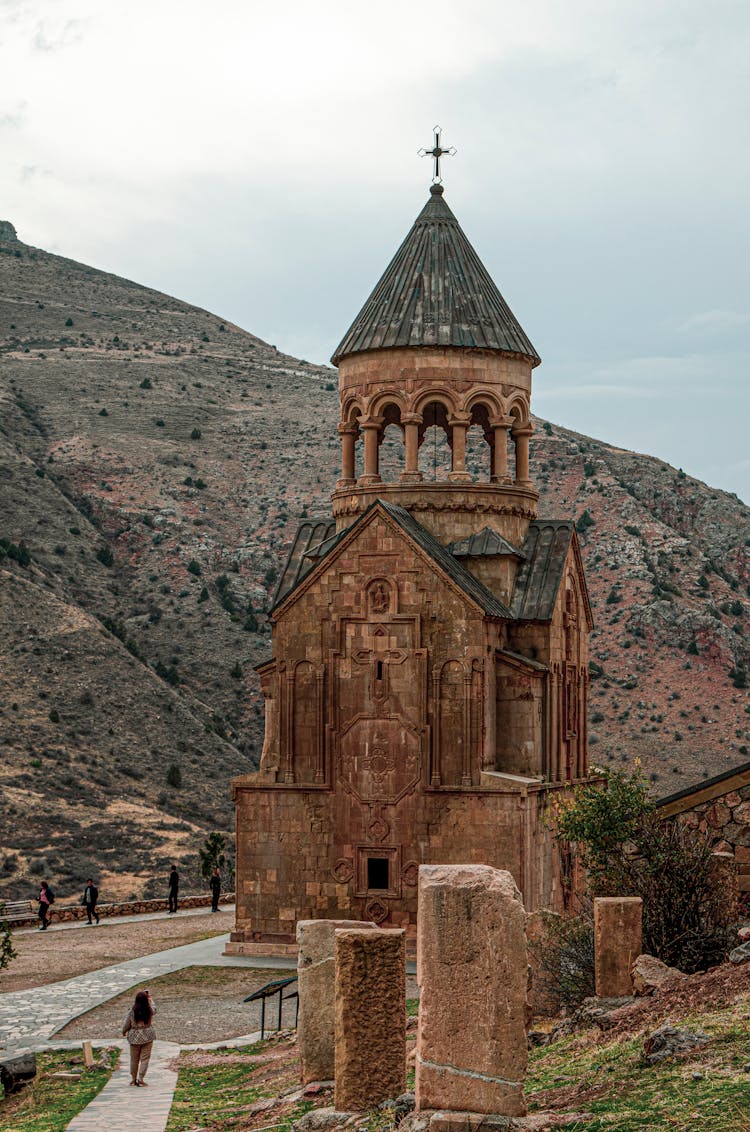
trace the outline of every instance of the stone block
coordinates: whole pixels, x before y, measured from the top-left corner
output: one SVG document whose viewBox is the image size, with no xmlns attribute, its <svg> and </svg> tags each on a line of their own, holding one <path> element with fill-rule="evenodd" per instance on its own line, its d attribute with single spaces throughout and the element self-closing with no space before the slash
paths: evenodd
<svg viewBox="0 0 750 1132">
<path fill-rule="evenodd" d="M 313 1081 L 332 1080 L 334 1075 L 335 983 L 335 930 L 343 928 L 375 928 L 374 924 L 360 921 L 317 919 L 298 922 L 296 932 L 298 959 L 297 965 L 299 1005 L 297 1040 L 302 1084 Z"/>
<path fill-rule="evenodd" d="M 405 1091 L 406 1033 L 406 993 L 405 934 L 403 930 L 360 929 L 337 930 L 335 934 L 335 1108 L 341 1111 L 362 1111 L 399 1096 Z"/>
<path fill-rule="evenodd" d="M 416 1110 L 437 1109 L 514 1116 L 525 1113 L 523 1087 L 527 1064 L 527 1000 L 528 970 L 524 907 L 512 874 L 484 865 L 436 865 L 420 867 L 417 945 L 420 1009 L 416 1064 Z"/>
<path fill-rule="evenodd" d="M 642 899 L 637 897 L 604 897 L 594 899 L 595 971 L 595 984 L 597 997 L 615 997 L 633 994 L 632 968 L 635 961 L 642 952 Z"/>
</svg>

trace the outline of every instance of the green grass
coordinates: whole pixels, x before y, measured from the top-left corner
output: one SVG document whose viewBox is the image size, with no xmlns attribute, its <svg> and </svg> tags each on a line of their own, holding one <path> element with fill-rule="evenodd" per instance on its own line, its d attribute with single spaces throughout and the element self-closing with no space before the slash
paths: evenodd
<svg viewBox="0 0 750 1132">
<path fill-rule="evenodd" d="M 187 1132 L 198 1127 L 206 1132 L 215 1129 L 223 1132 L 247 1127 L 248 1108 L 256 1101 L 293 1087 L 298 1083 L 298 1071 L 296 1061 L 292 1067 L 292 1077 L 282 1083 L 275 1079 L 271 1088 L 256 1079 L 266 1066 L 253 1059 L 268 1048 L 269 1043 L 260 1042 L 248 1047 L 211 1051 L 212 1064 L 201 1066 L 189 1065 L 190 1054 L 182 1054 L 177 1086 L 167 1126 L 167 1132 Z M 290 1132 L 292 1124 L 313 1106 L 311 1102 L 296 1102 L 277 1113 L 272 1109 L 256 1121 L 266 1129 L 273 1128 L 283 1132 Z"/>
<path fill-rule="evenodd" d="M 418 1015 L 419 1003 L 419 999 L 417 998 L 406 1000 L 406 1011 L 407 1017 L 416 1016 Z"/>
<path fill-rule="evenodd" d="M 53 1051 L 37 1054 L 37 1077 L 20 1092 L 0 1102 L 0 1129 L 4 1132 L 63 1132 L 69 1123 L 99 1092 L 109 1079 L 119 1056 L 119 1049 L 108 1049 L 104 1055 L 105 1065 L 86 1070 L 83 1066 L 83 1056 L 80 1050 Z M 58 1072 L 70 1072 L 81 1069 L 81 1076 L 74 1078 L 57 1078 L 51 1075 Z M 97 1050 L 95 1056 L 101 1056 Z"/>
<path fill-rule="evenodd" d="M 582 1088 L 582 1094 L 565 1104 L 566 1110 L 590 1113 L 592 1118 L 571 1127 L 581 1132 L 750 1132 L 750 1068 L 750 1011 L 750 999 L 718 1012 L 685 1017 L 672 1024 L 703 1030 L 712 1036 L 712 1042 L 675 1062 L 651 1068 L 641 1064 L 643 1037 L 606 1042 L 606 1033 L 569 1037 L 531 1052 L 526 1090 L 530 1112 L 549 1107 L 552 1097 L 543 1095 L 543 1090 Z M 701 1072 L 702 1080 L 692 1080 L 693 1072 Z"/>
</svg>

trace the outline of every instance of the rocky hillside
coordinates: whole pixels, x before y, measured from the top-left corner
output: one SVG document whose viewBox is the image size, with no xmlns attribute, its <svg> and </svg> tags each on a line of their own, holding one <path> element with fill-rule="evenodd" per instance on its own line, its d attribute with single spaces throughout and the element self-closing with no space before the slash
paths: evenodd
<svg viewBox="0 0 750 1132">
<path fill-rule="evenodd" d="M 325 511 L 338 468 L 337 401 L 335 371 L 291 358 L 221 318 L 122 279 L 29 247 L 0 227 L 0 766 L 0 889 L 25 895 L 31 878 L 47 872 L 65 894 L 95 869 L 108 895 L 139 893 L 172 857 L 185 861 L 208 829 L 232 827 L 228 778 L 255 765 L 262 739 L 262 710 L 252 669 L 270 650 L 265 610 L 298 517 Z M 597 624 L 592 650 L 592 758 L 624 765 L 639 756 L 659 795 L 749 759 L 750 725 L 745 672 L 748 661 L 750 512 L 736 497 L 709 488 L 663 463 L 537 421 L 531 464 L 542 492 L 541 513 L 579 517 Z"/>
</svg>

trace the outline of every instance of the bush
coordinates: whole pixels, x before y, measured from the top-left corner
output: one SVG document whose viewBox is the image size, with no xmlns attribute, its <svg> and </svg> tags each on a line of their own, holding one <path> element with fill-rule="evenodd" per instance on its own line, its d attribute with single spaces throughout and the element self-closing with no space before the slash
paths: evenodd
<svg viewBox="0 0 750 1132">
<path fill-rule="evenodd" d="M 197 440 L 201 438 L 202 434 L 201 430 L 198 427 L 194 427 L 190 435 L 192 440 Z"/>
<path fill-rule="evenodd" d="M 12 945 L 11 929 L 7 921 L 3 920 L 0 923 L 0 970 L 8 967 L 11 961 L 16 957 L 16 953 Z"/>
<path fill-rule="evenodd" d="M 539 990 L 568 1009 L 574 1009 L 586 998 L 595 995 L 595 967 L 593 905 L 590 899 L 581 900 L 578 912 L 562 916 L 549 911 L 541 911 L 543 934 L 541 939 L 530 941 L 529 947 L 536 958 L 538 967 L 537 982 Z"/>
<path fill-rule="evenodd" d="M 196 577 L 200 577 L 202 572 L 201 567 L 199 563 L 196 559 L 191 559 L 187 566 L 187 570 Z"/>
<path fill-rule="evenodd" d="M 74 324 L 72 317 L 68 317 L 65 322 L 65 326 L 68 327 L 72 327 Z"/>
<path fill-rule="evenodd" d="M 152 383 L 149 377 L 145 377 L 142 381 L 139 386 L 142 389 L 153 389 Z"/>
<path fill-rule="evenodd" d="M 556 811 L 556 833 L 562 840 L 575 844 L 587 871 L 590 895 L 640 896 L 643 901 L 643 950 L 689 973 L 714 965 L 722 961 L 731 943 L 732 898 L 725 886 L 717 885 L 713 869 L 711 842 L 705 835 L 659 816 L 639 768 L 628 777 L 621 772 L 607 772 L 605 787 L 578 787 L 568 803 L 559 804 Z"/>
<path fill-rule="evenodd" d="M 589 528 L 595 524 L 595 521 L 588 510 L 587 508 L 576 522 L 576 530 L 580 533 L 584 533 Z"/>
<path fill-rule="evenodd" d="M 113 564 L 114 558 L 112 550 L 107 546 L 103 546 L 98 549 L 96 553 L 96 557 L 98 561 L 107 567 L 111 567 Z"/>
<path fill-rule="evenodd" d="M 226 866 L 226 857 L 224 851 L 226 844 L 225 836 L 214 830 L 207 836 L 203 846 L 199 848 L 199 853 L 201 874 L 206 880 L 210 878 L 215 867 L 224 870 Z"/>
<path fill-rule="evenodd" d="M 180 789 L 182 785 L 182 778 L 181 769 L 178 764 L 173 763 L 167 768 L 166 779 L 167 785 L 175 789 Z"/>
</svg>

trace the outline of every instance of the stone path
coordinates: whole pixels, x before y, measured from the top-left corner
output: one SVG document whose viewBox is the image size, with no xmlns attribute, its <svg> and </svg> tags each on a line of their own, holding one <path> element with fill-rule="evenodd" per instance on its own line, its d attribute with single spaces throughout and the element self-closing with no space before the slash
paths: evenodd
<svg viewBox="0 0 750 1132">
<path fill-rule="evenodd" d="M 53 984 L 27 990 L 0 994 L 0 1047 L 44 1047 L 51 1037 L 71 1020 L 118 995 L 129 988 L 147 980 L 190 966 L 234 966 L 246 968 L 288 969 L 296 967 L 296 959 L 226 956 L 222 953 L 229 936 L 222 935 L 134 959 Z"/>
<path fill-rule="evenodd" d="M 148 1084 L 147 1088 L 135 1088 L 130 1085 L 129 1052 L 125 1042 L 118 1066 L 107 1084 L 93 1101 L 67 1125 L 67 1132 L 129 1132 L 164 1132 L 167 1122 L 177 1081 L 177 1073 L 171 1066 L 179 1054 L 179 1046 L 167 1042 L 155 1041 L 146 1079 Z"/>
<path fill-rule="evenodd" d="M 136 922 L 197 916 L 216 915 L 216 925 L 220 927 L 222 923 L 221 917 L 223 913 L 230 913 L 234 917 L 235 909 L 235 904 L 221 905 L 217 914 L 212 914 L 207 907 L 186 908 L 175 913 L 170 913 L 163 911 L 122 916 L 101 917 L 98 925 L 94 924 L 90 926 L 92 931 L 98 928 L 111 927 Z M 81 929 L 88 930 L 89 926 L 85 921 L 67 921 L 55 923 L 54 918 L 47 930 L 53 932 Z M 15 929 L 13 935 L 26 935 L 38 932 L 40 928 L 34 927 Z"/>
</svg>

